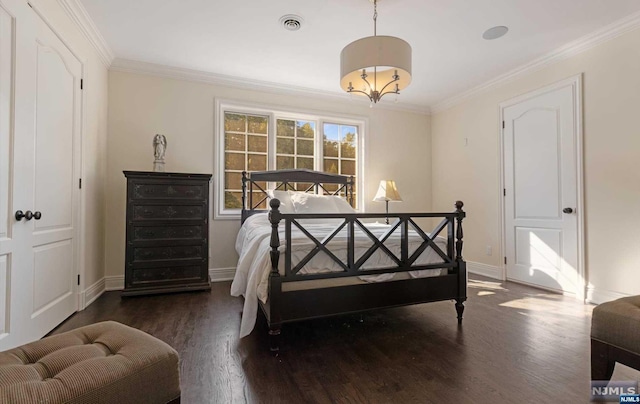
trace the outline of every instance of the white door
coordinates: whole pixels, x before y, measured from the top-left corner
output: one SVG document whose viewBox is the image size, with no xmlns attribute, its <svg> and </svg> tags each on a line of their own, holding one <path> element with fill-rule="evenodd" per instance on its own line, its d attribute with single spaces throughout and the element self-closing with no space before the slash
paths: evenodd
<svg viewBox="0 0 640 404">
<path fill-rule="evenodd" d="M 579 213 L 578 208 L 579 176 L 578 162 L 579 142 L 579 77 L 523 97 L 507 106 L 503 106 L 504 196 L 506 267 L 508 279 L 565 293 L 581 295 L 583 287 L 583 280 L 579 263 Z"/>
<path fill-rule="evenodd" d="M 2 330 L 0 337 L 0 349 L 5 349 L 40 338 L 77 310 L 76 280 L 77 268 L 78 190 L 80 146 L 81 98 L 80 82 L 82 71 L 82 65 L 51 30 L 25 2 L 14 0 L 0 0 L 0 53 L 0 88 L 2 88 L 0 110 L 0 185 L 2 192 L 0 200 L 0 318 Z M 25 217 L 16 217 L 16 211 L 22 211 Z"/>
</svg>

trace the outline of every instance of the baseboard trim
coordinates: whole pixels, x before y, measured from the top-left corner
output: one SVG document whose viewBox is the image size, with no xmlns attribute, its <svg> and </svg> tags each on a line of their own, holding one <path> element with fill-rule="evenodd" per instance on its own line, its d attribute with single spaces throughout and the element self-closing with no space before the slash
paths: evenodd
<svg viewBox="0 0 640 404">
<path fill-rule="evenodd" d="M 106 285 L 105 278 L 102 278 L 84 290 L 81 294 L 81 306 L 80 306 L 82 310 L 86 308 L 102 295 L 106 290 Z"/>
<path fill-rule="evenodd" d="M 124 288 L 124 275 L 119 275 L 117 276 L 109 276 L 105 277 L 105 286 L 106 291 L 114 291 L 123 290 Z"/>
<path fill-rule="evenodd" d="M 629 295 L 614 291 L 606 290 L 599 289 L 592 285 L 587 286 L 586 300 L 588 303 L 599 304 L 625 297 L 628 297 Z"/>
<path fill-rule="evenodd" d="M 502 272 L 502 268 L 495 266 L 477 262 L 467 262 L 467 271 L 471 273 L 487 277 L 498 280 L 503 280 Z"/>
<path fill-rule="evenodd" d="M 230 268 L 210 268 L 209 271 L 210 278 L 212 282 L 219 282 L 233 280 L 236 270 L 235 266 Z"/>
</svg>

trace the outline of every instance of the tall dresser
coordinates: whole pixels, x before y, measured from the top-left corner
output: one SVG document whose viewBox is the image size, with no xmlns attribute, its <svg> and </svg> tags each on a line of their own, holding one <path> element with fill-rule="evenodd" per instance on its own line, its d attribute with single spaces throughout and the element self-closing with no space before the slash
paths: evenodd
<svg viewBox="0 0 640 404">
<path fill-rule="evenodd" d="M 127 183 L 125 286 L 121 296 L 200 290 L 211 290 L 208 272 L 209 192 L 210 174 L 200 174 L 124 171 Z"/>
</svg>

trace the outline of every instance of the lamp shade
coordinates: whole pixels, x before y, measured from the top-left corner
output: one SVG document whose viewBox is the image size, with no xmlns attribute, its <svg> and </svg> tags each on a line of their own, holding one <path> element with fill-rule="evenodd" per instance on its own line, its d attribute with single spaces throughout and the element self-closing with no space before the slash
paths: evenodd
<svg viewBox="0 0 640 404">
<path fill-rule="evenodd" d="M 346 46 L 341 53 L 341 89 L 348 91 L 351 84 L 356 90 L 370 91 L 375 90 L 381 93 L 386 84 L 393 83 L 393 88 L 389 88 L 384 91 L 394 90 L 397 83 L 399 91 L 408 86 L 411 80 L 411 68 L 412 56 L 411 46 L 405 41 L 399 38 L 390 36 L 370 36 L 355 41 Z M 371 89 L 367 88 L 361 77 L 363 70 L 366 70 Z M 394 81 L 393 75 L 399 75 L 399 80 Z"/>
<path fill-rule="evenodd" d="M 378 190 L 373 200 L 377 202 L 388 201 L 402 201 L 402 199 L 393 180 L 381 180 Z"/>
</svg>

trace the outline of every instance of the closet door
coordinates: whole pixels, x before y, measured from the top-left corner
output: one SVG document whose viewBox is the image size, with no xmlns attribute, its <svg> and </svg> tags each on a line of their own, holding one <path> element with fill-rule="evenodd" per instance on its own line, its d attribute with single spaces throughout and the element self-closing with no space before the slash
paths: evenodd
<svg viewBox="0 0 640 404">
<path fill-rule="evenodd" d="M 33 257 L 33 297 L 30 317 L 32 337 L 38 338 L 45 334 L 77 310 L 76 279 L 78 274 L 76 263 L 77 247 L 79 179 L 80 171 L 80 142 L 82 94 L 81 89 L 82 65 L 66 46 L 40 18 L 36 18 L 37 34 L 34 46 L 36 51 L 35 98 L 35 122 L 33 132 L 34 156 L 34 190 L 31 208 L 36 216 L 29 222 L 32 232 L 29 255 Z"/>
<path fill-rule="evenodd" d="M 13 45 L 14 41 L 13 18 L 4 5 L 0 2 L 0 340 L 8 337 L 10 314 L 10 306 L 8 300 L 9 283 L 12 264 L 12 254 L 15 247 L 11 226 L 10 213 L 12 206 L 11 193 L 12 189 L 10 181 L 11 177 L 10 171 L 13 152 L 11 148 L 12 142 L 13 66 Z"/>
<path fill-rule="evenodd" d="M 40 338 L 77 310 L 76 276 L 77 270 L 78 189 L 80 146 L 81 100 L 80 84 L 81 65 L 60 40 L 25 2 L 17 0 L 0 0 L 0 351 Z"/>
</svg>

